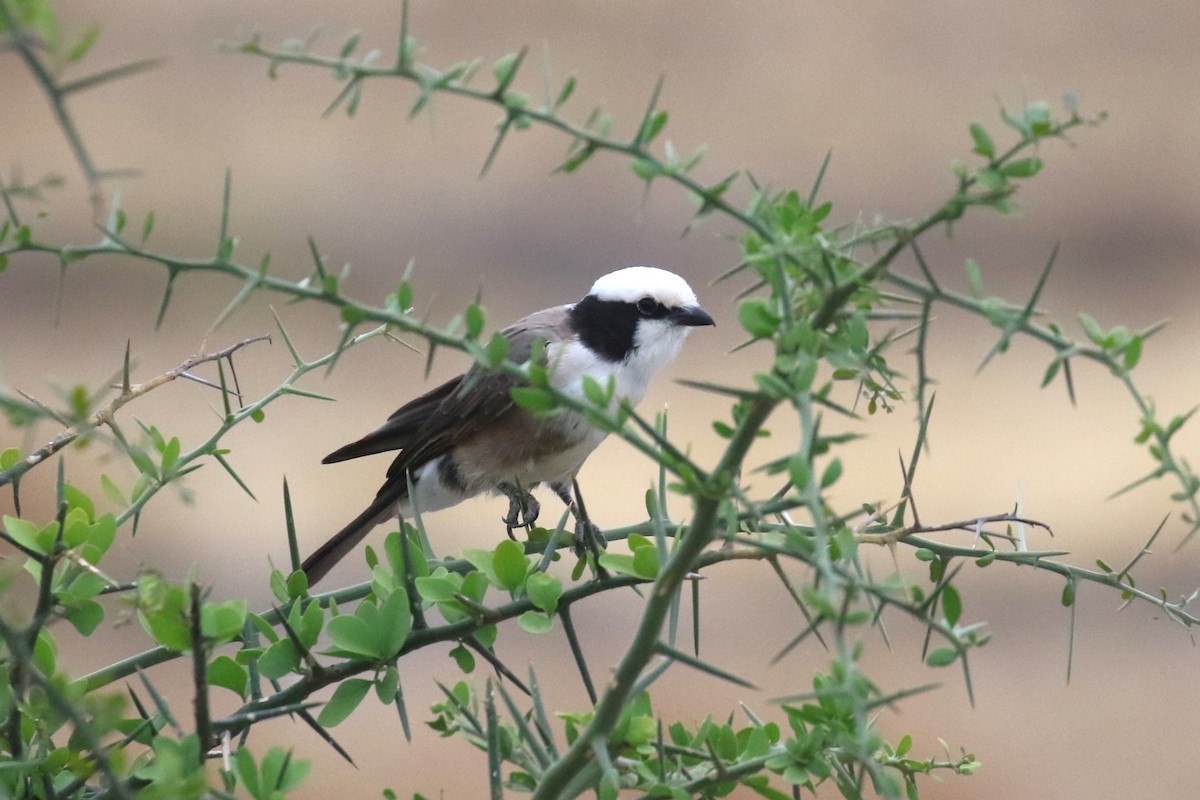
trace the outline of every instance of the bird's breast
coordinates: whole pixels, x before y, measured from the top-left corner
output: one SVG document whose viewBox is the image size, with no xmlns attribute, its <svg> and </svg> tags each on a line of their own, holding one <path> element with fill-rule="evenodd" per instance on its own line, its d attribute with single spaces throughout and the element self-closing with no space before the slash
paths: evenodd
<svg viewBox="0 0 1200 800">
<path fill-rule="evenodd" d="M 585 378 L 591 378 L 602 388 L 607 388 L 611 382 L 614 387 L 614 399 L 627 401 L 635 406 L 644 396 L 657 365 L 646 364 L 637 352 L 620 361 L 607 360 L 599 356 L 577 340 L 561 342 L 549 352 L 549 380 L 555 388 L 582 402 L 588 402 L 583 387 Z"/>
<path fill-rule="evenodd" d="M 547 417 L 537 417 L 522 409 L 514 408 L 494 425 L 482 430 L 455 448 L 455 462 L 464 479 L 476 491 L 488 489 L 500 482 L 517 483 L 527 485 L 543 482 L 557 483 L 574 475 L 587 457 L 603 439 L 605 434 L 592 426 L 577 414 L 566 412 Z"/>
</svg>

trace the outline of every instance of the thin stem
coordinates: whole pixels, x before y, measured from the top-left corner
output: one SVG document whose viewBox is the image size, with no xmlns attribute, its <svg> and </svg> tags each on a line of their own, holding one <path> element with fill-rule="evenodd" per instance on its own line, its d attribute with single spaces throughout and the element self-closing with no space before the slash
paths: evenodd
<svg viewBox="0 0 1200 800">
<path fill-rule="evenodd" d="M 33 51 L 19 21 L 6 0 L 0 0 L 0 18 L 9 32 L 11 45 L 22 59 L 49 101 L 53 112 L 89 187 L 89 195 L 94 217 L 99 218 L 102 208 L 102 199 L 100 189 L 100 176 L 65 105 L 66 93 L 61 89 L 49 71 Z"/>
<path fill-rule="evenodd" d="M 712 492 L 697 499 L 696 511 L 692 522 L 656 579 L 633 639 L 617 667 L 587 729 L 581 733 L 568 751 L 549 767 L 534 793 L 534 800 L 561 798 L 572 779 L 594 756 L 593 747 L 607 747 L 607 739 L 617 724 L 641 672 L 655 654 L 663 623 L 680 585 L 706 546 L 712 541 L 724 486 L 714 486 Z M 713 481 L 732 480 L 764 422 L 776 406 L 776 401 L 764 396 L 757 396 L 739 425 L 713 475 Z"/>
</svg>

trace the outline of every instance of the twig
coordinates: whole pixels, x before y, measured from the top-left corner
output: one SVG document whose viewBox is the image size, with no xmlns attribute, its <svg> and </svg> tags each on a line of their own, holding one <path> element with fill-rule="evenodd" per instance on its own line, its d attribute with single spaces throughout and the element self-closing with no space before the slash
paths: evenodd
<svg viewBox="0 0 1200 800">
<path fill-rule="evenodd" d="M 207 665 L 206 644 L 201 626 L 202 608 L 202 590 L 198 584 L 193 583 L 190 588 L 190 630 L 192 651 L 194 696 L 194 711 L 197 736 L 200 742 L 200 761 L 202 766 L 209 746 L 212 732 L 208 698 Z"/>
<path fill-rule="evenodd" d="M 89 196 L 94 218 L 100 218 L 102 211 L 102 200 L 100 188 L 100 175 L 66 107 L 65 100 L 66 94 L 34 51 L 28 38 L 22 32 L 22 26 L 6 0 L 0 0 L 0 18 L 12 35 L 10 41 L 12 47 L 22 59 L 47 97 L 58 122 L 89 187 Z"/>
<path fill-rule="evenodd" d="M 85 420 L 72 426 L 41 447 L 31 453 L 9 469 L 0 473 L 0 486 L 7 485 L 79 438 L 83 434 L 100 426 L 112 423 L 117 411 L 130 402 L 155 389 L 180 377 L 192 377 L 185 374 L 200 364 L 230 358 L 234 352 L 252 343 L 271 340 L 269 334 L 246 339 L 218 351 L 192 357 L 176 367 L 146 382 L 124 387 L 122 392 L 103 408 L 93 414 Z"/>
<path fill-rule="evenodd" d="M 1029 525 L 1041 528 L 1052 534 L 1051 528 L 1046 524 L 1039 521 L 1018 516 L 1015 511 L 978 517 L 939 525 L 928 526 L 917 523 L 898 530 L 876 533 L 860 532 L 856 533 L 856 539 L 861 543 L 885 545 L 901 541 L 913 535 L 954 530 L 973 532 L 984 525 L 999 522 L 1010 522 Z M 1001 534 L 986 533 L 990 536 L 997 536 Z"/>
</svg>

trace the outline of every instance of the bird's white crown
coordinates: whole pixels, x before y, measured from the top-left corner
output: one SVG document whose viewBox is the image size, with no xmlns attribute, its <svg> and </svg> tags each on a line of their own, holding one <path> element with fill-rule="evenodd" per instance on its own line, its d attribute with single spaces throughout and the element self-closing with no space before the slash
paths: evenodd
<svg viewBox="0 0 1200 800">
<path fill-rule="evenodd" d="M 630 266 L 609 273 L 599 278 L 592 286 L 590 294 L 601 300 L 610 301 L 634 302 L 648 295 L 670 309 L 697 303 L 696 295 L 684 279 L 673 273 L 659 268 L 646 266 Z"/>
</svg>

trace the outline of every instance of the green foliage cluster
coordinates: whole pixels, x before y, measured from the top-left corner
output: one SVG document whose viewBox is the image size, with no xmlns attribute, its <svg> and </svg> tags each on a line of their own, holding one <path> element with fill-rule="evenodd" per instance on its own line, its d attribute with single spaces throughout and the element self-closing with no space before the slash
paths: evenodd
<svg viewBox="0 0 1200 800">
<path fill-rule="evenodd" d="M 419 282 L 409 271 L 378 307 L 351 299 L 311 242 L 313 271 L 300 279 L 271 274 L 269 255 L 250 265 L 238 260 L 229 216 L 230 178 L 212 256 L 189 260 L 151 249 L 153 213 L 130 235 L 125 212 L 114 206 L 97 244 L 52 244 L 18 210 L 28 193 L 5 187 L 0 262 L 49 255 L 63 268 L 104 254 L 166 270 L 160 321 L 179 277 L 209 271 L 241 284 L 220 319 L 262 290 L 337 309 L 342 337 L 334 352 L 306 361 L 277 319 L 294 368 L 280 386 L 251 402 L 235 391 L 234 355 L 251 341 L 198 357 L 155 379 L 134 383 L 127 352 L 115 395 L 74 386 L 55 408 L 4 392 L 0 398 L 9 426 L 56 425 L 64 431 L 36 452 L 0 452 L 0 486 L 12 486 L 17 514 L 4 518 L 0 537 L 19 553 L 38 591 L 34 612 L 19 624 L 0 618 L 0 794 L 29 798 L 286 797 L 312 769 L 277 746 L 256 757 L 252 732 L 262 720 L 291 714 L 348 759 L 332 732 L 369 698 L 394 707 L 406 736 L 410 725 L 402 685 L 405 655 L 428 646 L 447 647 L 456 671 L 472 675 L 481 659 L 500 676 L 481 683 L 447 679 L 428 725 L 442 735 L 464 737 L 485 752 L 492 798 L 528 791 L 535 797 L 725 797 L 740 787 L 779 800 L 830 785 L 847 798 L 919 796 L 919 777 L 935 772 L 970 775 L 980 764 L 971 753 L 922 758 L 909 735 L 890 742 L 875 724 L 876 713 L 930 687 L 885 690 L 860 667 L 866 635 L 887 611 L 914 619 L 928 631 L 922 658 L 933 669 L 956 666 L 971 690 L 970 655 L 990 638 L 980 622 L 969 620 L 956 579 L 965 565 L 1019 564 L 1061 576 L 1072 609 L 1078 581 L 1095 581 L 1191 627 L 1187 602 L 1137 588 L 1131 572 L 1149 545 L 1121 569 L 1088 570 L 1058 559 L 1064 553 L 1029 551 L 1011 526 L 1041 524 L 1007 512 L 936 525 L 918 519 L 909 494 L 935 406 L 926 347 L 935 305 L 961 308 L 998 330 L 984 364 L 1025 335 L 1051 351 L 1043 386 L 1061 377 L 1073 399 L 1073 365 L 1099 363 L 1130 394 L 1139 414 L 1138 440 L 1156 464 L 1146 479 L 1173 479 L 1189 537 L 1200 527 L 1199 480 L 1171 444 L 1190 413 L 1163 422 L 1131 376 L 1154 330 L 1107 329 L 1081 314 L 1085 340 L 1073 340 L 1056 324 L 1040 324 L 1037 302 L 1055 261 L 1051 255 L 1029 298 L 1019 304 L 987 294 L 979 265 L 966 263 L 967 293 L 944 287 L 926 263 L 918 241 L 978 208 L 1011 214 L 1017 190 L 1043 170 L 1042 146 L 1090 123 L 1069 100 L 1061 114 L 1040 101 L 1001 115 L 1007 146 L 979 123 L 968 128 L 972 162 L 954 164 L 950 197 L 918 222 L 831 228 L 832 206 L 819 200 L 822 169 L 809 191 L 773 190 L 738 172 L 710 184 L 695 177 L 704 153 L 679 154 L 662 136 L 668 121 L 657 89 L 628 139 L 601 108 L 575 123 L 562 116 L 577 82 L 547 83 L 541 105 L 517 89 L 525 51 L 498 58 L 484 79 L 476 61 L 440 69 L 421 62 L 404 14 L 396 53 L 357 56 L 357 34 L 325 57 L 298 39 L 271 50 L 256 38 L 228 49 L 268 60 L 272 78 L 283 64 L 331 70 L 343 85 L 330 107 L 354 115 L 368 81 L 398 79 L 416 84 L 415 117 L 443 94 L 489 104 L 502 112 L 485 172 L 509 134 L 538 125 L 561 131 L 569 140 L 559 171 L 573 173 L 600 152 L 617 153 L 647 185 L 660 181 L 684 188 L 696 205 L 694 224 L 717 215 L 736 228 L 741 249 L 725 279 L 744 283 L 736 315 L 762 367 L 742 380 L 688 383 L 730 399 L 729 413 L 712 424 L 726 449 L 714 465 L 700 464 L 669 436 L 664 415 L 650 421 L 612 402 L 612 387 L 589 383 L 581 400 L 554 390 L 537 358 L 514 364 L 478 301 L 442 328 L 412 313 Z M 434 554 L 419 516 L 366 552 L 369 582 L 315 595 L 301 571 L 288 490 L 284 485 L 290 564 L 265 576 L 277 605 L 255 613 L 244 600 L 212 601 L 195 583 L 173 583 L 148 570 L 126 582 L 104 573 L 104 558 L 116 536 L 131 535 L 145 504 L 195 470 L 215 462 L 249 493 L 221 439 L 244 421 L 264 422 L 266 406 L 283 397 L 326 399 L 297 385 L 315 368 L 332 368 L 345 350 L 384 333 L 423 339 L 431 361 L 440 348 L 462 351 L 482 366 L 522 377 L 513 400 L 538 414 L 574 409 L 658 463 L 660 480 L 646 495 L 647 521 L 603 534 L 627 547 L 577 558 L 572 571 L 553 567 L 570 557 L 564 523 L 458 557 Z M 747 559 L 781 582 L 807 622 L 780 650 L 818 641 L 828 649 L 830 666 L 767 716 L 744 708 L 744 723 L 716 708 L 698 726 L 665 719 L 652 706 L 652 685 L 667 669 L 686 668 L 746 686 L 745 679 L 680 646 L 683 594 L 700 591 L 694 575 Z M 826 495 L 845 473 L 839 452 L 870 415 L 912 403 L 918 422 L 895 506 L 836 508 Z M 115 418 L 121 407 L 202 363 L 216 364 L 222 417 L 208 439 L 191 446 L 151 424 L 131 438 Z M 572 606 L 600 592 L 649 584 L 630 646 L 599 693 L 570 615 Z M 501 642 L 513 626 L 535 635 L 563 628 L 588 698 L 577 710 L 547 710 L 533 669 L 522 679 L 503 662 Z M 149 648 L 87 676 L 74 676 L 56 656 L 60 636 L 93 636 L 105 620 L 108 594 L 126 598 L 147 636 Z M 46 0 L 0 0 L 0 28 L 59 109 L 72 88 L 46 69 L 27 39 L 61 46 Z M 109 512 L 64 479 L 69 446 L 100 438 L 135 468 L 132 487 L 103 477 Z M 795 414 L 801 434 L 794 451 L 762 466 L 776 489 L 759 497 L 740 478 L 772 415 Z M 926 582 L 871 578 L 859 554 L 864 544 L 904 546 L 929 567 Z M 58 514 L 48 521 L 21 515 L 18 483 L 51 459 L 58 463 Z M 151 667 L 178 657 L 192 661 L 195 696 L 189 720 L 154 685 Z M 915 339 L 915 379 L 894 368 L 896 344 Z M 948 545 L 927 535 L 952 529 L 975 533 L 985 548 Z M 87 181 L 100 181 L 72 125 L 63 125 Z M 231 692 L 240 706 L 225 717 L 211 717 L 210 694 Z M 690 513 L 675 519 L 667 511 L 669 494 L 687 498 Z M 95 33 L 68 51 L 64 64 L 81 60 Z M 913 259 L 916 276 L 898 269 L 902 256 Z M 75 633 L 49 627 L 61 617 Z"/>
</svg>

